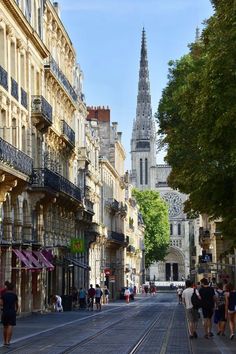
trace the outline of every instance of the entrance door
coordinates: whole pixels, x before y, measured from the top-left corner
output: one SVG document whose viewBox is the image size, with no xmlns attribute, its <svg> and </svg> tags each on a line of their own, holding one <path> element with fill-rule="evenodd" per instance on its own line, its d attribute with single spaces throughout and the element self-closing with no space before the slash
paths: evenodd
<svg viewBox="0 0 236 354">
<path fill-rule="evenodd" d="M 178 263 L 173 263 L 173 281 L 178 281 Z"/>
<path fill-rule="evenodd" d="M 170 263 L 166 263 L 165 266 L 166 280 L 167 281 L 169 281 L 171 277 L 171 272 Z"/>
</svg>

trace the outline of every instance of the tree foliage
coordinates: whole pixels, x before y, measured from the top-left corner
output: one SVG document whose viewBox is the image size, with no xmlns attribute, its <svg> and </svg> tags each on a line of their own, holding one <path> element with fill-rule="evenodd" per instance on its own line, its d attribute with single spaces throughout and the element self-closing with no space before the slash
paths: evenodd
<svg viewBox="0 0 236 354">
<path fill-rule="evenodd" d="M 163 260 L 167 253 L 167 250 L 169 246 L 169 229 L 168 212 L 168 208 L 165 202 L 161 198 L 158 192 L 149 190 L 141 191 L 134 189 L 132 193 L 136 200 L 140 208 L 140 211 L 142 215 L 145 227 L 145 235 L 144 239 L 145 249 L 145 262 L 146 268 L 152 263 L 158 261 Z"/>
<path fill-rule="evenodd" d="M 211 0 L 215 11 L 213 16 L 205 23 L 205 28 L 200 39 L 190 46 L 190 52 L 178 60 L 170 62 L 168 83 L 163 92 L 156 116 L 162 136 L 162 143 L 167 145 L 167 154 L 166 161 L 173 167 L 169 179 L 169 184 L 174 188 L 178 188 L 181 192 L 189 194 L 189 199 L 185 206 L 186 211 L 191 210 L 202 213 L 206 213 L 213 218 L 223 217 L 223 233 L 231 238 L 235 238 L 236 230 L 236 44 L 236 2 L 232 0 Z"/>
</svg>

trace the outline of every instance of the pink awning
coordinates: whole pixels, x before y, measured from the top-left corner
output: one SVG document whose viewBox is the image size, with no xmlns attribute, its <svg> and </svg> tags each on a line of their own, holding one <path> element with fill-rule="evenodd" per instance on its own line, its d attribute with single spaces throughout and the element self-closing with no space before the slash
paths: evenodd
<svg viewBox="0 0 236 354">
<path fill-rule="evenodd" d="M 24 264 L 26 268 L 31 269 L 35 269 L 35 268 L 31 262 L 21 251 L 17 249 L 13 249 L 13 251 L 16 255 L 19 260 Z"/>
<path fill-rule="evenodd" d="M 29 251 L 26 250 L 22 251 L 22 252 L 35 267 L 39 269 L 42 269 L 43 267 L 37 259 L 33 256 L 32 251 Z"/>
<path fill-rule="evenodd" d="M 33 252 L 36 256 L 38 260 L 41 264 L 41 265 L 49 270 L 53 270 L 54 269 L 54 265 L 46 259 L 42 253 L 43 252 L 37 251 L 33 251 Z"/>
</svg>

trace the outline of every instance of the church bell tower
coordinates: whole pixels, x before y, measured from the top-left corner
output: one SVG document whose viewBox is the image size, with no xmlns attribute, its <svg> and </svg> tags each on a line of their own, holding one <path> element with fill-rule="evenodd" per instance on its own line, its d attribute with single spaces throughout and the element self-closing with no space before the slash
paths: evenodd
<svg viewBox="0 0 236 354">
<path fill-rule="evenodd" d="M 136 118 L 134 121 L 133 126 L 131 144 L 131 155 L 132 177 L 132 182 L 134 186 L 141 190 L 148 189 L 155 189 L 156 159 L 156 133 L 154 120 L 152 114 L 151 100 L 149 76 L 146 39 L 146 34 L 143 27 L 142 33 L 141 50 L 139 74 L 138 91 L 137 99 Z"/>
</svg>

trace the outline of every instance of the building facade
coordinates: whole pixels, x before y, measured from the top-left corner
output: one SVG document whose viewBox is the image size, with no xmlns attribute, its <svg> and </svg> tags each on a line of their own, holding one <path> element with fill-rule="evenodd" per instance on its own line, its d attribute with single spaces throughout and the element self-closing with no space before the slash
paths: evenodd
<svg viewBox="0 0 236 354">
<path fill-rule="evenodd" d="M 167 181 L 170 171 L 170 167 L 166 165 L 158 165 L 156 161 L 157 137 L 155 124 L 152 113 L 151 98 L 149 76 L 146 37 L 145 31 L 143 28 L 142 35 L 140 63 L 138 89 L 136 116 L 133 125 L 131 144 L 132 184 L 141 190 L 150 189 L 158 191 L 169 207 L 170 237 L 170 245 L 169 250 L 164 262 L 159 262 L 151 266 L 149 270 L 149 279 L 162 281 L 166 280 L 171 281 L 184 279 L 189 275 L 190 267 L 189 238 L 190 240 L 190 222 L 183 210 L 183 203 L 188 197 L 170 188 Z"/>
</svg>

